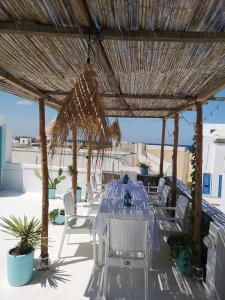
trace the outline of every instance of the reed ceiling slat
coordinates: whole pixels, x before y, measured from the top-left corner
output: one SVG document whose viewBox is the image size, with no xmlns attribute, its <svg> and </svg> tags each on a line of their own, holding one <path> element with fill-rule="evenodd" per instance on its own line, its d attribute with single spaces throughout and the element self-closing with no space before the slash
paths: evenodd
<svg viewBox="0 0 225 300">
<path fill-rule="evenodd" d="M 90 59 L 98 76 L 99 91 L 103 96 L 102 103 L 106 110 L 107 115 L 115 116 L 152 117 L 165 117 L 172 116 L 173 111 L 190 108 L 196 99 L 204 102 L 223 86 L 223 80 L 225 72 L 225 44 L 224 40 L 225 22 L 224 0 L 175 0 L 171 1 L 139 0 L 83 0 L 36 0 L 9 0 L 0 2 L 0 68 L 6 71 L 13 82 L 1 80 L 0 89 L 30 99 L 38 99 L 25 91 L 23 86 L 30 87 L 38 91 L 40 95 L 48 96 L 56 102 L 49 104 L 59 109 L 64 95 L 50 94 L 57 92 L 69 92 L 78 78 L 87 58 L 87 46 L 88 32 L 92 31 Z M 33 23 L 33 31 L 40 29 L 53 31 L 49 35 L 45 32 L 32 34 L 32 26 L 25 32 L 20 31 L 20 26 L 26 31 L 26 23 Z M 126 40 L 126 31 L 128 39 L 135 39 L 135 35 L 144 38 L 144 33 L 148 33 L 145 40 Z M 156 32 L 156 40 L 147 40 Z M 163 107 L 168 111 L 162 112 Z M 12 30 L 10 34 L 10 25 Z"/>
</svg>

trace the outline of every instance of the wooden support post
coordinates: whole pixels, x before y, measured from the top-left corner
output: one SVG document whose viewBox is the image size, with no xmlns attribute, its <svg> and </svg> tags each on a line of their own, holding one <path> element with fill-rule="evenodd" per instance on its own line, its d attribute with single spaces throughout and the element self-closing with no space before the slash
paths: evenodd
<svg viewBox="0 0 225 300">
<path fill-rule="evenodd" d="M 72 132 L 73 143 L 72 148 L 72 186 L 74 201 L 76 205 L 77 199 L 77 131 L 75 128 Z"/>
<path fill-rule="evenodd" d="M 161 146 L 160 161 L 160 177 L 163 177 L 163 169 L 164 155 L 164 151 L 165 137 L 165 133 L 166 121 L 164 117 L 162 120 L 162 133 Z"/>
<path fill-rule="evenodd" d="M 47 147 L 45 129 L 45 101 L 42 97 L 39 101 L 39 124 L 40 142 L 41 158 L 42 180 L 42 209 L 41 232 L 41 238 L 42 236 L 41 245 L 41 254 L 40 269 L 48 269 L 48 264 L 49 266 L 48 259 L 48 211 L 49 207 L 48 192 L 48 172 L 47 151 Z"/>
<path fill-rule="evenodd" d="M 171 201 L 171 206 L 175 207 L 176 206 L 177 194 L 177 152 L 178 144 L 179 126 L 179 114 L 177 113 L 174 118 L 174 143 L 172 161 L 172 166 L 173 164 L 172 173 L 172 179 L 171 196 L 172 196 Z"/>
<path fill-rule="evenodd" d="M 197 114 L 196 119 L 196 178 L 195 198 L 194 221 L 194 237 L 196 248 L 195 265 L 194 272 L 195 270 L 194 275 L 196 279 L 202 279 L 202 249 L 201 234 L 202 212 L 202 103 L 197 101 L 196 106 L 196 110 Z"/>
<path fill-rule="evenodd" d="M 88 151 L 87 156 L 87 182 L 90 182 L 91 174 L 91 166 L 92 150 L 92 136 L 90 133 L 88 136 L 88 142 L 87 147 Z"/>
</svg>

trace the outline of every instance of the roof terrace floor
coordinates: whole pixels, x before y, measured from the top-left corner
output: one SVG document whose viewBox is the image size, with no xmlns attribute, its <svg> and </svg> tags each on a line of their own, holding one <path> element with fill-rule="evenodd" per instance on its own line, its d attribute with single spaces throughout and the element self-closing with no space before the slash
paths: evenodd
<svg viewBox="0 0 225 300">
<path fill-rule="evenodd" d="M 6 274 L 6 255 L 8 250 L 15 244 L 15 240 L 10 239 L 5 233 L 0 232 L 0 300 L 14 299 L 25 300 L 30 298 L 33 300 L 44 300 L 48 299 L 61 300 L 74 299 L 78 300 L 85 299 L 101 299 L 102 295 L 102 281 L 103 267 L 95 267 L 92 257 L 92 250 L 91 237 L 88 235 L 73 235 L 70 240 L 70 244 L 64 246 L 61 260 L 57 261 L 57 255 L 62 234 L 63 226 L 50 224 L 49 228 L 50 246 L 49 251 L 51 262 L 51 267 L 49 271 L 34 271 L 33 280 L 28 284 L 22 287 L 15 288 L 8 285 Z M 210 299 L 203 285 L 181 275 L 169 257 L 169 250 L 167 245 L 162 239 L 162 244 L 160 252 L 154 253 L 153 260 L 153 269 L 149 274 L 149 299 L 154 300 L 170 300 L 174 299 L 179 300 L 197 300 Z M 144 275 L 142 270 L 134 270 L 113 268 L 109 270 L 108 283 L 108 295 L 107 299 L 144 299 Z M 32 193 L 20 194 L 8 191 L 0 191 L 0 216 L 8 217 L 13 214 L 17 216 L 22 216 L 25 214 L 30 217 L 36 216 L 40 218 L 41 210 L 41 195 Z M 50 200 L 50 210 L 54 208 L 62 208 L 62 202 L 59 198 L 55 200 Z M 39 249 L 35 253 L 35 265 L 38 266 Z"/>
</svg>

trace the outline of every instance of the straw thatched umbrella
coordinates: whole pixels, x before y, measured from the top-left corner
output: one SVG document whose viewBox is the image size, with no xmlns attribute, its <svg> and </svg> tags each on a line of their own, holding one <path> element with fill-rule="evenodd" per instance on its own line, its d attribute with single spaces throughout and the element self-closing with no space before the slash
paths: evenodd
<svg viewBox="0 0 225 300">
<path fill-rule="evenodd" d="M 84 139 L 86 137 L 90 142 L 94 141 L 92 137 L 97 137 L 98 142 L 97 146 L 99 154 L 102 150 L 101 145 L 106 144 L 109 139 L 110 135 L 107 118 L 101 104 L 101 97 L 98 89 L 97 76 L 91 64 L 86 64 L 82 73 L 69 94 L 65 97 L 63 106 L 55 120 L 51 130 L 51 138 L 52 136 L 51 144 L 52 154 L 57 147 L 65 147 L 68 135 L 70 131 L 73 133 L 73 156 L 76 155 L 75 136 L 81 135 Z M 77 180 L 76 176 L 77 172 L 74 165 L 73 168 L 72 184 L 75 201 L 76 199 L 76 185 Z M 89 155 L 91 159 L 92 146 L 90 146 Z M 90 160 L 89 162 L 88 173 L 90 178 Z M 74 157 L 73 161 L 75 166 L 76 164 L 75 158 Z"/>
</svg>

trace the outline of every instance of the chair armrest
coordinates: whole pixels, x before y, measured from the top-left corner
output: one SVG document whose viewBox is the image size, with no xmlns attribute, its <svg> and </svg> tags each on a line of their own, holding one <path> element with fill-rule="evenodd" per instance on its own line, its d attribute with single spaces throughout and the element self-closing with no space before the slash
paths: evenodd
<svg viewBox="0 0 225 300">
<path fill-rule="evenodd" d="M 156 215 L 155 220 L 160 221 L 172 221 L 176 222 L 177 221 L 182 221 L 182 219 L 180 218 L 170 217 L 166 217 L 160 216 L 162 217 L 159 216 L 158 218 Z"/>
<path fill-rule="evenodd" d="M 104 187 L 106 186 L 106 184 L 98 183 L 97 182 L 97 186 Z"/>
<path fill-rule="evenodd" d="M 176 207 L 172 207 L 163 206 L 159 207 L 159 208 L 163 210 L 174 211 L 176 210 Z"/>
<path fill-rule="evenodd" d="M 68 222 L 69 222 L 74 219 L 86 219 L 90 217 L 87 215 L 73 215 L 71 216 L 65 216 L 65 217 L 67 221 Z"/>
</svg>

